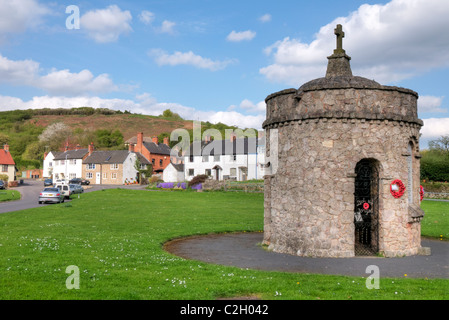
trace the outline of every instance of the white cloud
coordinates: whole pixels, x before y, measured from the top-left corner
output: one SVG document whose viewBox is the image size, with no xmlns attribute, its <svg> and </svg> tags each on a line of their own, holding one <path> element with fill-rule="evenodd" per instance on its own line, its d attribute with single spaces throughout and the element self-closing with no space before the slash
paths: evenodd
<svg viewBox="0 0 449 320">
<path fill-rule="evenodd" d="M 180 52 L 178 51 L 172 54 L 169 54 L 164 51 L 160 49 L 154 49 L 149 51 L 149 56 L 154 57 L 156 63 L 161 66 L 166 65 L 174 66 L 181 65 L 190 65 L 202 69 L 207 69 L 213 71 L 224 69 L 228 65 L 233 62 L 233 60 L 217 61 L 212 60 L 208 58 L 204 58 L 200 56 L 195 54 L 191 51 L 187 52 Z"/>
<path fill-rule="evenodd" d="M 265 101 L 260 101 L 260 102 L 256 104 L 251 101 L 247 99 L 243 99 L 239 106 L 239 108 L 240 108 L 248 112 L 253 113 L 259 113 L 264 115 L 266 110 L 266 105 Z M 227 109 L 229 110 L 233 110 L 237 109 L 237 106 L 233 105 L 232 105 Z"/>
<path fill-rule="evenodd" d="M 120 35 L 125 34 L 133 30 L 130 25 L 132 18 L 132 16 L 129 11 L 123 11 L 116 5 L 110 5 L 105 9 L 101 9 L 90 11 L 82 16 L 80 22 L 80 28 L 87 31 L 88 35 L 97 42 L 104 43 L 117 41 Z"/>
<path fill-rule="evenodd" d="M 444 97 L 426 96 L 420 96 L 418 100 L 418 111 L 426 113 L 431 112 L 439 112 L 443 113 L 449 111 L 442 108 L 441 107 Z"/>
<path fill-rule="evenodd" d="M 233 31 L 227 36 L 227 40 L 233 42 L 247 41 L 251 40 L 256 36 L 256 32 L 250 30 L 239 32 Z"/>
<path fill-rule="evenodd" d="M 264 51 L 274 59 L 273 64 L 260 69 L 260 73 L 273 81 L 286 83 L 298 86 L 307 81 L 324 76 L 327 63 L 326 57 L 330 55 L 335 47 L 335 40 L 334 29 L 337 24 L 342 24 L 345 32 L 344 47 L 348 55 L 352 57 L 351 63 L 354 74 L 369 78 L 387 84 L 411 77 L 438 67 L 449 67 L 449 33 L 441 31 L 449 29 L 449 2 L 438 0 L 393 0 L 385 5 L 361 5 L 359 9 L 348 16 L 338 18 L 321 28 L 311 43 L 305 43 L 298 39 L 286 38 L 275 43 Z"/>
<path fill-rule="evenodd" d="M 39 82 L 39 87 L 53 94 L 60 95 L 82 95 L 91 92 L 99 93 L 117 90 L 117 88 L 107 74 L 101 74 L 96 77 L 88 70 L 84 69 L 78 73 L 73 73 L 67 70 L 54 71 L 44 76 L 40 77 Z"/>
<path fill-rule="evenodd" d="M 151 12 L 146 10 L 143 10 L 139 15 L 139 20 L 143 23 L 147 25 L 151 24 L 153 22 L 155 14 Z"/>
<path fill-rule="evenodd" d="M 157 32 L 161 33 L 174 34 L 175 32 L 174 28 L 176 25 L 176 23 L 171 21 L 165 20 L 162 23 L 161 27 L 157 28 L 156 29 Z"/>
<path fill-rule="evenodd" d="M 39 26 L 42 22 L 44 16 L 49 14 L 52 11 L 47 7 L 39 3 L 35 0 L 21 0 L 7 1 L 0 1 L 0 40 L 5 37 L 6 34 L 15 33 L 20 33 L 32 28 Z"/>
<path fill-rule="evenodd" d="M 425 140 L 438 138 L 444 135 L 449 135 L 449 118 L 430 118 L 428 119 L 423 119 L 424 125 L 421 129 L 420 132 L 422 135 L 422 139 L 426 139 Z"/>
<path fill-rule="evenodd" d="M 272 18 L 271 14 L 266 14 L 262 16 L 259 18 L 259 22 L 260 21 L 263 23 L 269 22 L 273 19 Z"/>
<path fill-rule="evenodd" d="M 20 60 L 14 61 L 0 55 L 0 82 L 21 86 L 29 86 L 42 89 L 52 94 L 61 95 L 81 95 L 91 93 L 99 93 L 117 90 L 118 88 L 109 77 L 107 74 L 101 74 L 95 77 L 90 71 L 86 69 L 76 73 L 71 72 L 67 69 L 63 70 L 54 70 L 44 75 L 40 75 L 40 67 L 39 63 L 32 60 Z"/>
<path fill-rule="evenodd" d="M 4 82 L 16 85 L 20 85 L 23 84 L 28 85 L 32 85 L 35 81 L 35 79 L 39 70 L 39 63 L 32 60 L 20 60 L 16 61 L 3 57 L 0 53 L 0 82 Z"/>
</svg>

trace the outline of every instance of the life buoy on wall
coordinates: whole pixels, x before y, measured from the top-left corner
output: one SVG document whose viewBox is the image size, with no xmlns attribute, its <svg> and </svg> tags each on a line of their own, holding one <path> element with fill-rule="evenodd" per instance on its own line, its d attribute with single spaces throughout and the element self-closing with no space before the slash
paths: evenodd
<svg viewBox="0 0 449 320">
<path fill-rule="evenodd" d="M 390 184 L 390 193 L 396 198 L 401 198 L 403 195 L 405 191 L 405 186 L 401 180 L 397 179 Z"/>
<path fill-rule="evenodd" d="M 422 185 L 420 187 L 420 193 L 419 191 L 420 195 L 420 201 L 423 201 L 424 193 L 424 189 Z"/>
</svg>

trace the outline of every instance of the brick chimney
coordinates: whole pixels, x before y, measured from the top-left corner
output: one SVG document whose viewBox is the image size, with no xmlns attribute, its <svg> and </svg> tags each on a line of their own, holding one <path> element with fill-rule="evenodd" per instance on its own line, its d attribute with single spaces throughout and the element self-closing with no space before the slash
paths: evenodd
<svg viewBox="0 0 449 320">
<path fill-rule="evenodd" d="M 80 145 L 78 143 L 75 148 L 76 151 L 80 149 Z"/>
<path fill-rule="evenodd" d="M 8 152 L 9 152 L 9 145 L 8 144 L 4 144 L 4 150 Z"/>
<path fill-rule="evenodd" d="M 168 137 L 164 137 L 163 143 L 168 146 L 169 146 L 169 138 Z"/>
<path fill-rule="evenodd" d="M 138 152 L 142 152 L 143 144 L 143 132 L 139 132 L 137 135 L 137 143 L 135 147 L 135 151 Z"/>
<path fill-rule="evenodd" d="M 158 137 L 153 137 L 152 140 L 153 143 L 158 144 Z"/>
<path fill-rule="evenodd" d="M 88 151 L 89 155 L 90 156 L 94 150 L 94 145 L 92 141 L 91 143 L 88 147 Z"/>
<path fill-rule="evenodd" d="M 134 149 L 134 144 L 130 143 L 129 144 L 129 152 L 135 152 Z"/>
<path fill-rule="evenodd" d="M 65 148 L 65 151 L 68 151 L 69 150 L 69 146 L 67 142 Z"/>
<path fill-rule="evenodd" d="M 48 152 L 44 152 L 44 160 L 45 160 L 48 154 Z"/>
</svg>

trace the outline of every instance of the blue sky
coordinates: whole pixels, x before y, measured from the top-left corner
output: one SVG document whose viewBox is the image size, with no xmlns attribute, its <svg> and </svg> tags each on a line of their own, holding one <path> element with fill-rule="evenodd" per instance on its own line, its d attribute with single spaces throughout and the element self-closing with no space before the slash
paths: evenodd
<svg viewBox="0 0 449 320">
<path fill-rule="evenodd" d="M 382 84 L 406 87 L 419 93 L 419 116 L 424 122 L 421 148 L 425 148 L 427 141 L 449 133 L 448 81 L 449 63 L 449 0 L 408 0 L 372 1 L 368 0 L 318 1 L 285 0 L 273 1 L 164 0 L 154 1 L 88 1 L 0 0 L 0 110 L 90 106 L 132 111 L 138 113 L 156 115 L 169 108 L 187 119 L 217 122 L 260 129 L 265 116 L 264 100 L 270 93 L 289 88 L 297 88 L 307 81 L 324 76 L 327 60 L 335 46 L 334 27 L 341 22 L 345 32 L 344 47 L 351 58 L 353 74 L 376 80 Z M 75 22 L 72 10 L 66 13 L 67 6 L 79 8 L 79 29 L 66 28 Z"/>
</svg>

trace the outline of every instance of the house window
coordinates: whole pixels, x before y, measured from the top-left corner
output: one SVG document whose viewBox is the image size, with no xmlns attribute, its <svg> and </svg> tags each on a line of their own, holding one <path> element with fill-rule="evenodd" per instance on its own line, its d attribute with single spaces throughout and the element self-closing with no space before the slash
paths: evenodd
<svg viewBox="0 0 449 320">
<path fill-rule="evenodd" d="M 152 162 L 153 167 L 155 164 L 155 159 L 153 157 Z"/>
<path fill-rule="evenodd" d="M 7 172 L 8 170 L 8 165 L 2 165 L 2 172 Z"/>
<path fill-rule="evenodd" d="M 111 176 L 112 179 L 117 179 L 117 173 L 112 173 Z"/>
<path fill-rule="evenodd" d="M 230 176 L 231 176 L 235 177 L 236 175 L 236 168 L 231 168 L 230 171 Z"/>
<path fill-rule="evenodd" d="M 49 162 L 49 166 L 50 168 L 53 167 L 52 162 Z"/>
<path fill-rule="evenodd" d="M 189 176 L 194 176 L 194 169 L 189 169 Z"/>
<path fill-rule="evenodd" d="M 159 161 L 159 164 L 162 168 L 163 164 L 163 160 L 161 158 Z"/>
<path fill-rule="evenodd" d="M 86 172 L 86 179 L 92 179 L 93 177 L 93 173 L 92 172 L 88 172 L 87 174 Z"/>
<path fill-rule="evenodd" d="M 232 162 L 236 161 L 237 157 L 236 155 L 230 155 L 229 158 L 230 162 Z"/>
<path fill-rule="evenodd" d="M 107 179 L 107 173 L 103 173 L 103 179 Z"/>
<path fill-rule="evenodd" d="M 211 176 L 212 174 L 211 169 L 206 169 L 205 172 L 206 175 Z"/>
<path fill-rule="evenodd" d="M 95 168 L 95 164 L 87 164 L 87 170 L 94 170 Z"/>
<path fill-rule="evenodd" d="M 72 159 L 74 160 L 70 160 L 70 164 L 72 165 L 76 165 L 76 159 Z"/>
<path fill-rule="evenodd" d="M 195 156 L 191 155 L 189 157 L 189 162 L 194 162 L 194 157 Z"/>
<path fill-rule="evenodd" d="M 220 160 L 220 155 L 214 155 L 214 162 L 219 162 Z"/>
<path fill-rule="evenodd" d="M 208 162 L 209 160 L 209 156 L 207 155 L 203 155 L 202 158 L 202 162 Z"/>
<path fill-rule="evenodd" d="M 119 165 L 117 164 L 111 164 L 110 166 L 111 170 L 115 170 L 119 169 Z"/>
<path fill-rule="evenodd" d="M 60 160 L 60 164 L 63 165 L 65 165 L 65 160 Z"/>
<path fill-rule="evenodd" d="M 76 178 L 76 173 L 70 173 L 69 175 L 69 179 L 73 179 Z"/>
</svg>

